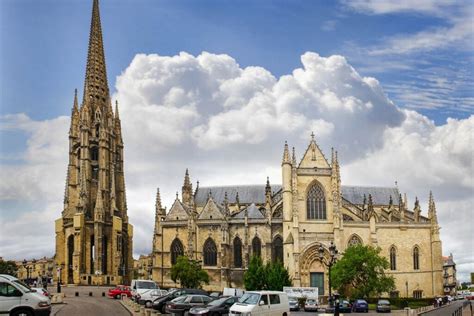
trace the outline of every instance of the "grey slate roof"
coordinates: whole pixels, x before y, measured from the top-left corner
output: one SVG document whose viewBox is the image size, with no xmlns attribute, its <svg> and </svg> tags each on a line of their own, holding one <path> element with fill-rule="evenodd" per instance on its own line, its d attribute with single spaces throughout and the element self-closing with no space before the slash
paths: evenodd
<svg viewBox="0 0 474 316">
<path fill-rule="evenodd" d="M 238 191 L 239 195 L 239 202 L 242 204 L 249 204 L 253 203 L 258 204 L 265 204 L 265 185 L 238 185 L 234 186 L 223 186 L 203 187 L 199 187 L 195 196 L 195 203 L 200 207 L 204 206 L 208 198 L 209 191 L 210 191 L 215 202 L 219 204 L 223 204 L 225 192 L 228 194 L 228 199 L 229 203 L 233 204 L 236 200 L 236 195 Z M 272 185 L 272 191 L 276 192 L 281 189 L 281 185 Z"/>
<path fill-rule="evenodd" d="M 251 205 L 247 207 L 248 217 L 249 218 L 257 219 L 261 219 L 265 218 L 261 211 L 260 211 L 254 203 L 251 204 Z M 233 216 L 235 218 L 244 218 L 245 216 L 245 209 L 241 211 Z"/>
<path fill-rule="evenodd" d="M 239 200 L 241 204 L 265 204 L 265 185 L 237 185 L 235 186 L 224 186 L 200 187 L 197 191 L 195 197 L 195 203 L 200 207 L 204 206 L 208 198 L 209 191 L 210 191 L 214 200 L 218 204 L 222 204 L 224 200 L 225 191 L 228 195 L 228 200 L 231 204 L 235 203 L 237 191 L 239 194 Z M 395 187 L 374 187 L 352 186 L 341 186 L 343 198 L 354 204 L 358 205 L 363 204 L 364 194 L 365 194 L 368 201 L 368 195 L 371 194 L 374 205 L 388 205 L 390 197 L 391 195 L 395 206 L 399 204 L 399 190 Z M 278 192 L 282 186 L 273 184 L 271 187 L 274 193 Z"/>
<path fill-rule="evenodd" d="M 358 205 L 363 204 L 364 194 L 365 194 L 368 203 L 368 199 L 369 193 L 372 197 L 373 205 L 389 205 L 390 196 L 392 196 L 393 201 L 394 205 L 398 205 L 399 201 L 399 190 L 395 187 L 373 187 L 351 186 L 341 186 L 342 194 L 343 198 L 354 204 Z"/>
</svg>

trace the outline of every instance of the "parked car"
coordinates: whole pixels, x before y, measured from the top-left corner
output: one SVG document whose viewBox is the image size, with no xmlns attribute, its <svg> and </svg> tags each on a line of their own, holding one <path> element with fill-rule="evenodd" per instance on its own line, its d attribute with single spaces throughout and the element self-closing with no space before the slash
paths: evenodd
<svg viewBox="0 0 474 316">
<path fill-rule="evenodd" d="M 153 301 L 153 306 L 152 304 L 153 309 L 160 311 L 161 313 L 165 313 L 165 311 L 166 303 L 180 296 L 187 294 L 195 294 L 208 295 L 206 294 L 208 293 L 203 290 L 199 289 L 178 289 L 167 293 L 167 295 L 157 298 Z"/>
<path fill-rule="evenodd" d="M 42 288 L 30 288 L 34 291 L 35 291 L 40 294 L 49 298 L 50 299 L 51 299 L 51 295 L 50 294 L 46 289 Z"/>
<path fill-rule="evenodd" d="M 391 311 L 390 303 L 388 300 L 384 299 L 379 299 L 377 303 L 376 310 L 378 312 L 386 312 L 390 313 Z"/>
<path fill-rule="evenodd" d="M 148 308 L 151 308 L 154 300 L 160 297 L 162 297 L 168 294 L 168 291 L 160 289 L 155 289 L 151 290 L 147 290 L 141 294 L 137 294 L 137 298 L 136 296 L 137 301 L 140 305 L 144 305 Z"/>
<path fill-rule="evenodd" d="M 192 307 L 189 311 L 188 316 L 210 316 L 227 315 L 231 306 L 238 301 L 239 297 L 235 296 L 230 297 L 223 297 L 213 301 L 209 302 L 206 306 L 202 307 Z"/>
<path fill-rule="evenodd" d="M 15 277 L 4 274 L 0 274 L 0 294 L 1 310 L 6 314 L 15 316 L 20 315 L 33 315 L 48 316 L 51 312 L 51 302 L 49 298 L 31 289 L 30 287 L 19 280 Z"/>
<path fill-rule="evenodd" d="M 172 300 L 166 304 L 165 312 L 175 315 L 183 315 L 193 307 L 198 306 L 204 306 L 213 300 L 212 298 L 207 295 L 199 295 L 189 294 L 191 295 L 186 295 Z"/>
<path fill-rule="evenodd" d="M 355 312 L 363 312 L 368 313 L 368 304 L 365 300 L 361 299 L 357 299 L 353 304 L 352 307 L 352 311 Z"/>
<path fill-rule="evenodd" d="M 299 305 L 298 299 L 293 297 L 291 297 L 288 299 L 290 311 L 299 311 L 300 308 Z"/>
<path fill-rule="evenodd" d="M 209 294 L 210 297 L 217 298 L 221 297 L 223 295 L 219 292 L 213 292 Z"/>
<path fill-rule="evenodd" d="M 253 291 L 244 293 L 242 297 L 229 309 L 229 315 L 233 316 L 234 315 L 289 315 L 290 313 L 287 293 L 276 291 Z"/>
<path fill-rule="evenodd" d="M 351 313 L 352 306 L 349 301 L 345 300 L 341 300 L 339 304 L 339 311 L 342 313 Z"/>
<path fill-rule="evenodd" d="M 463 300 L 464 298 L 464 294 L 460 293 L 459 292 L 456 296 L 456 300 Z"/>
<path fill-rule="evenodd" d="M 134 300 L 138 299 L 137 298 L 137 295 L 141 295 L 142 293 L 151 289 L 159 289 L 158 285 L 153 281 L 151 280 L 147 280 L 133 279 L 131 282 L 131 293 Z"/>
<path fill-rule="evenodd" d="M 130 298 L 132 295 L 131 290 L 129 286 L 121 285 L 119 285 L 114 288 L 109 289 L 109 290 L 107 295 L 112 298 L 120 299 L 123 296 L 121 295 L 125 295 Z"/>
<path fill-rule="evenodd" d="M 318 309 L 318 305 L 316 300 L 314 299 L 308 299 L 305 301 L 304 310 L 305 312 L 310 311 L 317 311 Z"/>
</svg>

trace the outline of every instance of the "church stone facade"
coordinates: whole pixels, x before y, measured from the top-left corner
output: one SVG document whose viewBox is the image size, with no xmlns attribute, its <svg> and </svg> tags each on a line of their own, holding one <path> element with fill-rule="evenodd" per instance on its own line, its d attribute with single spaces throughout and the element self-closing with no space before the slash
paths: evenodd
<svg viewBox="0 0 474 316">
<path fill-rule="evenodd" d="M 224 287 L 243 287 L 243 275 L 253 254 L 262 257 L 264 261 L 281 260 L 289 270 L 294 286 L 318 286 L 320 295 L 328 295 L 328 269 L 325 263 L 329 257 L 328 247 L 334 242 L 340 254 L 353 243 L 360 243 L 381 248 L 381 253 L 390 261 L 390 267 L 385 273 L 395 276 L 396 290 L 388 295 L 404 297 L 430 297 L 443 294 L 443 267 L 440 236 L 434 199 L 430 192 L 428 213 L 423 215 L 417 198 L 413 209 L 409 209 L 407 198 L 403 198 L 396 187 L 374 187 L 342 186 L 337 152 L 333 152 L 330 163 L 325 157 L 312 136 L 303 158 L 298 163 L 294 150 L 292 156 L 285 142 L 282 164 L 282 185 L 271 185 L 268 179 L 266 185 L 217 186 L 203 187 L 198 184 L 194 191 L 187 169 L 180 199 L 177 195 L 169 211 L 162 206 L 159 190 L 156 199 L 156 211 L 153 244 L 153 263 L 152 278 L 163 287 L 177 287 L 170 277 L 170 269 L 180 254 L 202 262 L 203 267 L 210 275 L 210 283 L 204 289 L 220 291 Z M 318 250 L 321 245 L 326 251 L 323 262 L 319 259 Z"/>
<path fill-rule="evenodd" d="M 55 259 L 57 267 L 61 270 L 61 283 L 78 284 L 117 284 L 127 282 L 133 268 L 132 247 L 133 228 L 128 221 L 125 188 L 122 132 L 117 103 L 113 112 L 109 93 L 100 19 L 98 0 L 93 0 L 93 6 L 83 98 L 80 108 L 78 103 L 77 90 L 74 97 L 69 134 L 69 160 L 64 197 L 64 207 L 60 218 L 55 221 L 56 241 L 56 250 Z"/>
</svg>

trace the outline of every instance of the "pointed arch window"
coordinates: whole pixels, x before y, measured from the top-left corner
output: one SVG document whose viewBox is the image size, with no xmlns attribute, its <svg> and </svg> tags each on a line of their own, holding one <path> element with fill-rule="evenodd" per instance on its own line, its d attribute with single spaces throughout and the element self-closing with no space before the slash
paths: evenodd
<svg viewBox="0 0 474 316">
<path fill-rule="evenodd" d="M 348 247 L 356 245 L 361 245 L 362 243 L 362 241 L 360 237 L 356 235 L 354 235 L 349 239 L 348 246 Z"/>
<path fill-rule="evenodd" d="M 323 189 L 319 183 L 314 183 L 310 188 L 308 192 L 307 199 L 307 219 L 326 219 L 326 204 L 325 195 Z"/>
<path fill-rule="evenodd" d="M 283 241 L 282 237 L 278 236 L 273 240 L 272 247 L 272 260 L 273 262 L 280 261 L 282 264 L 283 262 Z"/>
<path fill-rule="evenodd" d="M 95 146 L 91 148 L 91 160 L 96 161 L 99 159 L 99 151 L 98 147 Z"/>
<path fill-rule="evenodd" d="M 396 250 L 394 246 L 393 245 L 390 249 L 390 269 L 392 270 L 396 270 Z"/>
<path fill-rule="evenodd" d="M 171 256 L 171 264 L 173 265 L 177 263 L 177 258 L 184 255 L 184 248 L 181 242 L 178 238 L 175 238 L 172 243 L 170 248 Z"/>
<path fill-rule="evenodd" d="M 217 264 L 217 248 L 215 242 L 211 239 L 213 238 L 208 238 L 204 244 L 203 251 L 203 253 L 204 265 L 209 266 L 216 266 Z"/>
<path fill-rule="evenodd" d="M 419 270 L 419 248 L 417 247 L 416 246 L 413 250 L 413 266 L 414 270 Z"/>
<path fill-rule="evenodd" d="M 252 255 L 254 256 L 261 257 L 261 242 L 259 237 L 255 236 L 252 241 Z"/>
<path fill-rule="evenodd" d="M 242 243 L 239 237 L 235 237 L 233 242 L 234 262 L 234 266 L 240 268 L 242 267 Z"/>
</svg>

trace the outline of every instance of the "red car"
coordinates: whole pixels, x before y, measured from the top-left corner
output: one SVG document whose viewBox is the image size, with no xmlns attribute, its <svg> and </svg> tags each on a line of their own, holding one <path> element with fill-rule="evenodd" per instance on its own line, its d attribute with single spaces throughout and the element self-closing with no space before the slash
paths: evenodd
<svg viewBox="0 0 474 316">
<path fill-rule="evenodd" d="M 125 295 L 130 298 L 132 296 L 131 291 L 129 286 L 122 285 L 118 285 L 117 287 L 110 289 L 109 288 L 108 295 L 109 297 L 114 298 L 120 299 L 123 296 L 121 295 Z"/>
</svg>

